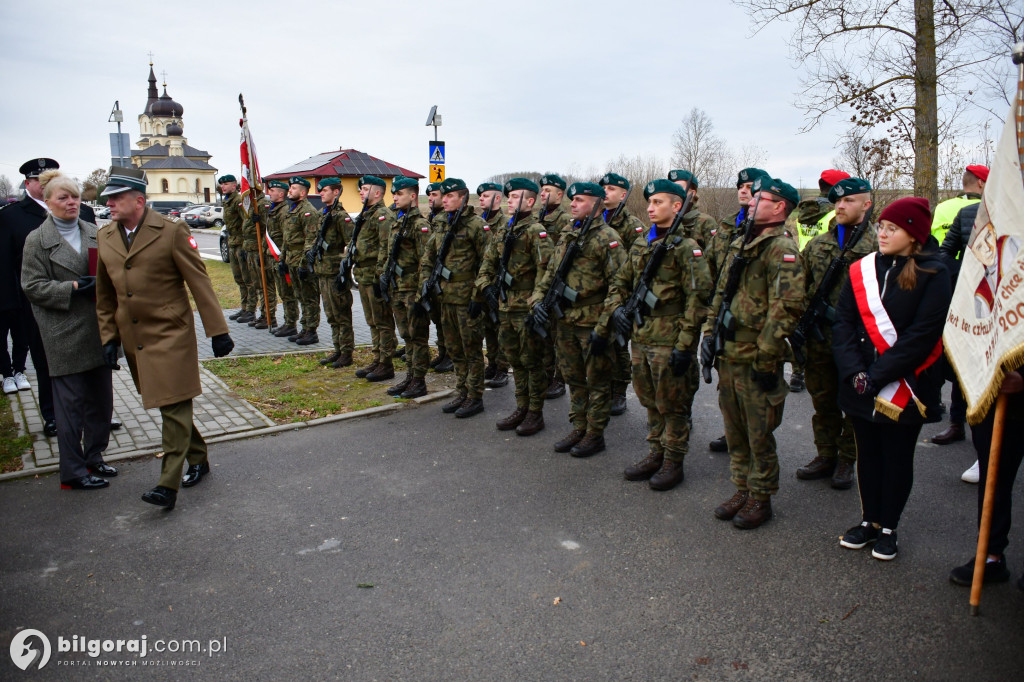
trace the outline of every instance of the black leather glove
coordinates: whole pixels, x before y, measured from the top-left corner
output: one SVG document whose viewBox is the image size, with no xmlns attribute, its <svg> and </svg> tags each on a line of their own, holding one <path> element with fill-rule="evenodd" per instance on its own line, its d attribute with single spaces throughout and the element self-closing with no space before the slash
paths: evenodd
<svg viewBox="0 0 1024 682">
<path fill-rule="evenodd" d="M 499 295 L 498 286 L 493 284 L 483 288 L 483 293 L 488 304 L 492 310 L 499 310 Z"/>
<path fill-rule="evenodd" d="M 387 292 L 390 288 L 390 282 L 387 277 L 386 273 L 382 273 L 379 278 L 379 285 L 381 292 Z"/>
<path fill-rule="evenodd" d="M 303 265 L 298 268 L 297 275 L 297 279 L 301 281 L 310 277 L 312 272 Z"/>
<path fill-rule="evenodd" d="M 770 392 L 774 390 L 778 387 L 778 371 L 774 370 L 769 372 L 759 372 L 752 369 L 752 378 L 763 392 Z"/>
<path fill-rule="evenodd" d="M 596 330 L 592 330 L 589 337 L 589 342 L 591 350 L 591 353 L 602 354 L 607 350 L 609 341 L 608 339 L 597 334 Z"/>
<path fill-rule="evenodd" d="M 540 326 L 544 326 L 548 324 L 549 318 L 548 312 L 546 311 L 541 303 L 537 303 L 532 310 L 532 316 L 535 323 Z"/>
<path fill-rule="evenodd" d="M 483 307 L 481 303 L 475 301 L 471 301 L 468 306 L 468 314 L 470 318 L 474 320 L 478 318 L 481 314 L 483 310 Z"/>
<path fill-rule="evenodd" d="M 85 296 L 92 296 L 95 292 L 95 276 L 86 276 L 78 279 L 77 282 L 77 288 L 73 288 L 73 293 Z"/>
<path fill-rule="evenodd" d="M 372 284 L 372 290 L 374 297 L 378 298 L 382 298 L 382 289 L 381 285 L 379 281 L 374 281 Z"/>
<path fill-rule="evenodd" d="M 286 276 L 288 273 L 288 266 L 284 260 L 281 260 L 278 264 L 278 271 L 281 276 Z"/>
<path fill-rule="evenodd" d="M 248 258 L 247 253 L 244 249 L 240 249 L 240 261 L 243 263 L 247 263 Z"/>
<path fill-rule="evenodd" d="M 676 349 L 673 349 L 670 355 L 669 364 L 674 377 L 682 377 L 689 368 L 693 361 L 693 353 Z"/>
<path fill-rule="evenodd" d="M 628 319 L 623 306 L 615 308 L 611 316 L 613 325 L 617 333 L 625 339 L 629 338 L 632 332 L 633 325 L 632 320 Z"/>
<path fill-rule="evenodd" d="M 316 252 L 311 249 L 310 251 L 306 252 L 305 257 L 306 262 L 309 270 L 313 270 L 315 265 L 316 256 Z"/>
<path fill-rule="evenodd" d="M 872 379 L 866 372 L 862 371 L 851 377 L 851 384 L 855 391 L 859 395 L 876 396 L 880 390 Z"/>
<path fill-rule="evenodd" d="M 708 334 L 702 340 L 700 348 L 700 356 L 701 364 L 706 367 L 712 366 L 715 356 L 714 345 L 712 337 Z"/>
<path fill-rule="evenodd" d="M 343 277 L 340 273 L 333 279 L 333 286 L 336 292 L 343 293 L 345 289 L 345 282 Z"/>
<path fill-rule="evenodd" d="M 119 343 L 111 341 L 103 345 L 103 353 L 106 366 L 112 370 L 120 370 L 120 366 L 118 362 Z"/>
<path fill-rule="evenodd" d="M 412 314 L 419 316 L 427 316 L 428 312 L 419 301 L 416 301 L 411 307 Z"/>
<path fill-rule="evenodd" d="M 234 347 L 234 343 L 229 334 L 225 333 L 212 337 L 211 342 L 214 355 L 219 358 L 228 355 Z"/>
</svg>

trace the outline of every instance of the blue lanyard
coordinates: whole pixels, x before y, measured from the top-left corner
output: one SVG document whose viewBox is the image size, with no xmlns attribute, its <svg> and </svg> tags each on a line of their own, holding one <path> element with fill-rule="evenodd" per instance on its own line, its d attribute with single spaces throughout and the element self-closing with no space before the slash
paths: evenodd
<svg viewBox="0 0 1024 682">
<path fill-rule="evenodd" d="M 743 206 L 740 210 L 737 216 L 735 226 L 738 228 L 745 219 L 747 208 Z"/>
<path fill-rule="evenodd" d="M 838 244 L 842 249 L 845 241 L 845 234 L 846 226 L 837 223 L 837 230 Z"/>
</svg>

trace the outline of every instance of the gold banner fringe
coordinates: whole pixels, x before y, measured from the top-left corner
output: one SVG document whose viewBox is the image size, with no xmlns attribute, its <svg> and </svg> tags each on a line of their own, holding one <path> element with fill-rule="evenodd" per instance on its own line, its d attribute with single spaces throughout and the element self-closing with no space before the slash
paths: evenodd
<svg viewBox="0 0 1024 682">
<path fill-rule="evenodd" d="M 1024 344 L 1021 344 L 1003 355 L 993 376 L 977 404 L 972 405 L 968 399 L 967 422 L 973 426 L 983 421 L 998 396 L 1001 385 L 1007 373 L 1018 369 L 1024 366 Z M 949 346 L 945 345 L 946 354 L 959 382 L 963 385 L 960 369 L 957 365 L 954 358 L 949 352 Z"/>
</svg>

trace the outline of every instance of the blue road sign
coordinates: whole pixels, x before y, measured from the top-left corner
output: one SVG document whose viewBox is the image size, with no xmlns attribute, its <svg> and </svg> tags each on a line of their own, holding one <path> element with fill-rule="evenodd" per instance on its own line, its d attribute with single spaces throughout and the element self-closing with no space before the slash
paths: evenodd
<svg viewBox="0 0 1024 682">
<path fill-rule="evenodd" d="M 443 141 L 436 141 L 432 142 L 429 142 L 429 164 L 434 165 L 443 165 L 445 162 L 445 146 Z"/>
</svg>

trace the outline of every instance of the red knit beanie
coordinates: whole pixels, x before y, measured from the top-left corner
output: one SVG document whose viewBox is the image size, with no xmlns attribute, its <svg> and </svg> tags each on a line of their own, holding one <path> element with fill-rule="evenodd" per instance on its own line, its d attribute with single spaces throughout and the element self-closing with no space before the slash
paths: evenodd
<svg viewBox="0 0 1024 682">
<path fill-rule="evenodd" d="M 932 216 L 929 207 L 929 203 L 926 199 L 918 197 L 906 197 L 895 201 L 887 206 L 880 215 L 880 221 L 887 220 L 902 228 L 919 243 L 924 244 L 927 240 L 931 231 Z"/>
</svg>

